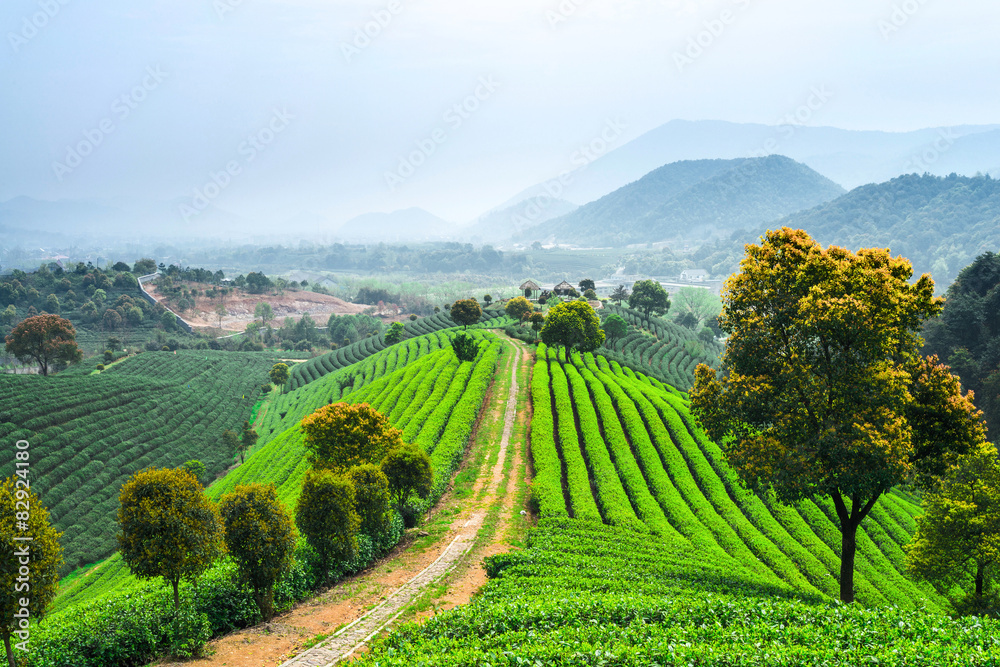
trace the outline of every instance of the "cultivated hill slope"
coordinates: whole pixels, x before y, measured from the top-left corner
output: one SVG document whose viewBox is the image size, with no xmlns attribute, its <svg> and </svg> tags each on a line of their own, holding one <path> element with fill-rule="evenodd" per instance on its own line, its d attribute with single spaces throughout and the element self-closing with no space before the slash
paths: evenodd
<svg viewBox="0 0 1000 667">
<path fill-rule="evenodd" d="M 532 382 L 533 417 L 532 444 L 536 475 L 534 486 L 542 517 L 567 517 L 602 522 L 669 539 L 684 538 L 707 554 L 729 555 L 760 576 L 777 577 L 805 594 L 837 597 L 838 587 L 840 535 L 833 506 L 826 500 L 801 502 L 791 508 L 766 498 L 762 499 L 742 487 L 719 449 L 696 425 L 680 392 L 593 355 L 575 355 L 570 359 L 540 345 Z M 915 584 L 907 576 L 902 546 L 909 541 L 919 506 L 903 494 L 893 493 L 882 498 L 859 532 L 856 582 L 857 596 L 864 604 L 937 607 L 942 600 L 927 587 Z"/>
<path fill-rule="evenodd" d="M 525 238 L 569 242 L 587 245 L 617 245 L 663 241 L 682 237 L 689 239 L 728 235 L 732 230 L 755 226 L 792 212 L 809 208 L 840 196 L 844 191 L 841 187 L 807 167 L 783 156 L 773 155 L 761 158 L 743 158 L 731 160 L 696 160 L 668 164 L 617 190 L 566 215 L 535 227 L 525 233 Z"/>
<path fill-rule="evenodd" d="M 481 353 L 475 362 L 459 362 L 449 346 L 451 331 L 422 336 L 391 346 L 362 362 L 337 371 L 283 395 L 273 395 L 261 408 L 256 426 L 261 439 L 246 462 L 207 489 L 208 496 L 217 499 L 240 483 L 273 483 L 280 499 L 289 511 L 293 510 L 308 466 L 299 421 L 316 409 L 336 401 L 367 402 L 388 415 L 393 425 L 404 430 L 404 439 L 420 444 L 430 453 L 436 476 L 430 497 L 420 505 L 425 507 L 435 501 L 445 489 L 462 454 L 490 380 L 501 346 L 494 334 L 478 331 L 472 333 L 481 341 Z M 63 588 L 53 608 L 57 614 L 100 599 L 128 592 L 162 590 L 162 582 L 137 583 L 117 553 L 86 578 L 76 578 Z"/>
<path fill-rule="evenodd" d="M 212 479 L 230 464 L 233 452 L 224 451 L 220 436 L 226 429 L 237 430 L 248 417 L 274 359 L 267 354 L 186 350 L 177 352 L 146 352 L 129 358 L 96 375 L 78 373 L 45 377 L 34 375 L 0 375 L 0 433 L 8 443 L 22 438 L 30 442 L 31 484 L 50 511 L 55 526 L 64 533 L 61 542 L 64 548 L 65 571 L 107 557 L 116 549 L 114 516 L 117 510 L 119 489 L 129 476 L 147 466 L 176 467 L 191 459 L 200 459 L 206 468 L 206 479 Z M 0 476 L 8 477 L 14 470 L 14 447 L 0 449 Z"/>
</svg>

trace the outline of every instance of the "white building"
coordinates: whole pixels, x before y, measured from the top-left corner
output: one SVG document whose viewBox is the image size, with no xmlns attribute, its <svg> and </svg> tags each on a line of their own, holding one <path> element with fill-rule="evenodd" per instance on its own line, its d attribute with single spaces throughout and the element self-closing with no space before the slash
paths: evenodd
<svg viewBox="0 0 1000 667">
<path fill-rule="evenodd" d="M 707 280 L 709 276 L 708 272 L 703 269 L 689 269 L 683 271 L 680 275 L 680 280 L 687 282 L 703 282 Z"/>
</svg>

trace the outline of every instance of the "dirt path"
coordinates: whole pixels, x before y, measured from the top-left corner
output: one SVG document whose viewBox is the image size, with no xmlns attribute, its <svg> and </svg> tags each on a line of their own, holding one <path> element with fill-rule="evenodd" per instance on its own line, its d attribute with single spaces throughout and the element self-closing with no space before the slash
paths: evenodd
<svg viewBox="0 0 1000 667">
<path fill-rule="evenodd" d="M 501 419 L 503 427 L 498 449 L 493 438 L 479 437 L 466 461 L 476 458 L 475 446 L 487 448 L 478 455 L 495 459 L 488 474 L 483 474 L 488 461 L 482 460 L 482 472 L 476 475 L 471 490 L 448 492 L 426 518 L 422 530 L 411 530 L 393 552 L 365 571 L 344 580 L 318 596 L 300 604 L 266 624 L 232 633 L 209 643 L 210 656 L 183 664 L 201 667 L 259 667 L 263 665 L 289 667 L 329 665 L 350 655 L 431 589 L 439 590 L 442 579 L 448 574 L 448 589 L 437 608 L 464 603 L 485 581 L 485 573 L 478 565 L 480 556 L 507 550 L 507 546 L 498 543 L 511 516 L 518 516 L 513 510 L 513 493 L 508 489 L 500 496 L 498 491 L 507 479 L 509 484 L 521 484 L 514 474 L 504 476 L 505 466 L 512 471 L 521 470 L 521 443 L 509 444 L 516 423 L 519 428 L 528 417 L 517 413 L 518 373 L 527 365 L 526 347 L 510 340 L 510 377 L 505 400 L 490 393 L 490 402 L 485 406 L 479 431 L 497 433 Z M 470 554 L 485 519 L 496 514 L 502 518 L 489 543 L 476 547 L 474 564 Z M 499 376 L 493 386 L 500 390 Z M 171 663 L 160 662 L 159 667 L 168 667 Z"/>
<path fill-rule="evenodd" d="M 439 558 L 366 614 L 341 630 L 328 640 L 284 663 L 281 667 L 326 667 L 348 657 L 391 622 L 425 589 L 445 575 L 472 546 L 487 514 L 483 506 L 474 510 L 470 518 L 463 523 L 460 532 L 445 549 Z M 489 486 L 485 497 L 495 499 L 502 478 L 510 438 L 516 416 L 518 386 L 516 377 L 519 364 L 514 359 L 511 368 L 511 377 L 504 417 L 504 426 L 497 458 L 490 477 L 486 482 Z M 481 483 L 477 480 L 473 495 L 477 495 Z"/>
</svg>

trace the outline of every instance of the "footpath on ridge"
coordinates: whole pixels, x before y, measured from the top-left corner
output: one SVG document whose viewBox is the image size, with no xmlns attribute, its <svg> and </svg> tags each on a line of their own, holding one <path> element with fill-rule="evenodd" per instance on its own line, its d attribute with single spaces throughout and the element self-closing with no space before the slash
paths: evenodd
<svg viewBox="0 0 1000 667">
<path fill-rule="evenodd" d="M 343 581 L 317 597 L 303 602 L 268 623 L 232 633 L 209 643 L 210 656 L 192 663 L 203 667 L 258 667 L 265 664 L 283 667 L 326 667 L 354 655 L 416 602 L 437 594 L 440 598 L 433 608 L 444 608 L 467 602 L 472 593 L 485 582 L 485 574 L 477 561 L 481 556 L 508 550 L 501 542 L 512 519 L 519 518 L 514 503 L 517 488 L 526 478 L 524 438 L 527 431 L 527 414 L 518 414 L 519 374 L 524 385 L 531 367 L 531 354 L 521 342 L 506 338 L 509 354 L 503 355 L 463 466 L 472 465 L 478 453 L 482 463 L 470 493 L 460 494 L 449 491 L 427 517 L 424 530 L 370 568 Z M 489 516 L 495 516 L 499 524 L 488 537 L 477 545 L 477 537 Z M 469 563 L 467 556 L 475 546 L 476 563 Z M 507 383 L 506 400 L 495 394 Z M 446 595 L 440 584 L 449 575 Z M 502 426 L 499 442 L 495 436 Z"/>
</svg>

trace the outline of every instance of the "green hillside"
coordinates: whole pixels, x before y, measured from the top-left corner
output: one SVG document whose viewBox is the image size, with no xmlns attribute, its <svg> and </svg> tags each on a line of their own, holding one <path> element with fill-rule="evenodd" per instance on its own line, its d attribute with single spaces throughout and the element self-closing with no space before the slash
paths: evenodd
<svg viewBox="0 0 1000 667">
<path fill-rule="evenodd" d="M 490 557 L 485 564 L 490 581 L 469 604 L 436 615 L 420 625 L 410 623 L 381 640 L 357 663 L 359 667 L 429 665 L 448 667 L 490 665 L 560 665 L 782 667 L 855 667 L 859 665 L 940 666 L 995 665 L 1000 658 L 1000 621 L 974 618 L 953 619 L 927 610 L 838 604 L 799 591 L 724 554 L 707 554 L 678 539 L 651 539 L 646 535 L 579 519 L 543 519 L 530 536 L 527 550 Z"/>
<path fill-rule="evenodd" d="M 595 520 L 666 538 L 684 537 L 706 554 L 727 554 L 762 576 L 775 576 L 805 594 L 837 597 L 840 536 L 832 503 L 820 499 L 787 506 L 753 494 L 740 485 L 719 447 L 708 439 L 691 419 L 686 403 L 676 390 L 598 357 L 575 355 L 570 361 L 541 345 L 532 381 L 533 418 L 532 439 L 536 477 L 534 488 L 542 517 L 565 517 Z M 857 598 L 866 604 L 937 608 L 944 602 L 927 587 L 915 584 L 906 576 L 902 546 L 909 541 L 919 507 L 901 493 L 884 496 L 858 535 Z"/>
<path fill-rule="evenodd" d="M 147 466 L 174 467 L 196 458 L 206 466 L 206 479 L 212 479 L 232 463 L 232 452 L 224 451 L 220 436 L 225 429 L 238 429 L 248 417 L 274 360 L 266 354 L 184 350 L 177 352 L 145 352 L 119 362 L 99 374 L 70 373 L 47 377 L 32 375 L 0 375 L 0 432 L 8 442 L 23 438 L 30 442 L 32 485 L 50 510 L 55 527 L 64 533 L 61 542 L 65 550 L 65 571 L 105 558 L 116 549 L 114 517 L 118 506 L 118 493 L 122 483 L 135 472 Z M 0 476 L 8 477 L 14 470 L 14 447 L 0 450 Z"/>
<path fill-rule="evenodd" d="M 261 408 L 257 427 L 261 440 L 244 463 L 207 489 L 208 496 L 216 499 L 240 483 L 274 483 L 280 499 L 289 510 L 293 509 L 308 467 L 299 421 L 316 409 L 335 401 L 366 402 L 388 415 L 393 425 L 404 430 L 404 438 L 422 445 L 431 455 L 436 479 L 430 496 L 415 509 L 427 508 L 443 493 L 458 463 L 489 384 L 501 346 L 494 334 L 478 331 L 473 334 L 480 339 L 482 350 L 476 362 L 459 362 L 451 350 L 447 331 L 423 336 L 392 346 L 361 363 L 327 375 L 296 390 L 282 395 L 272 395 Z M 65 584 L 53 608 L 57 614 L 85 603 L 131 591 L 153 591 L 162 588 L 161 582 L 137 583 L 117 553 L 88 576 L 76 578 Z"/>
<path fill-rule="evenodd" d="M 608 303 L 600 310 L 603 319 L 614 313 L 620 316 L 633 327 L 627 336 L 606 345 L 601 351 L 602 355 L 658 379 L 684 391 L 693 385 L 695 367 L 701 362 L 716 368 L 724 346 L 713 340 L 701 340 L 695 331 L 665 319 L 657 317 L 646 318 L 641 312 Z"/>
<path fill-rule="evenodd" d="M 742 158 L 730 160 L 693 160 L 668 164 L 621 188 L 564 216 L 531 228 L 524 238 L 539 239 L 553 238 L 558 241 L 587 245 L 621 245 L 679 239 L 687 240 L 729 235 L 733 230 L 756 226 L 796 211 L 807 209 L 836 198 L 844 193 L 844 189 L 808 167 L 783 156 L 772 155 L 761 158 Z"/>
</svg>

